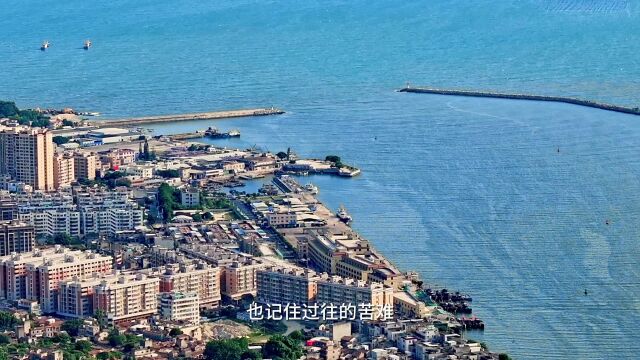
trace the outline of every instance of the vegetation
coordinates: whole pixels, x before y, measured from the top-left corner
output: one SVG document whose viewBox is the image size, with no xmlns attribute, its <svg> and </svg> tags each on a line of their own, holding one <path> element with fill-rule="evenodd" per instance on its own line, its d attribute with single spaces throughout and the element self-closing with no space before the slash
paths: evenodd
<svg viewBox="0 0 640 360">
<path fill-rule="evenodd" d="M 254 351 L 248 350 L 248 340 L 245 338 L 233 338 L 235 339 L 217 340 L 208 342 L 205 349 L 204 355 L 206 360 L 217 360 L 219 359 L 232 360 L 261 359 L 260 354 Z"/>
<path fill-rule="evenodd" d="M 50 124 L 49 117 L 39 112 L 32 110 L 22 110 L 18 109 L 14 102 L 0 101 L 0 118 L 5 117 L 12 119 L 17 120 L 20 125 L 30 125 L 34 127 L 48 127 Z"/>
<path fill-rule="evenodd" d="M 333 155 L 328 155 L 325 157 L 325 161 L 331 162 L 333 163 L 337 163 L 341 162 L 341 158 L 339 156 Z"/>
<path fill-rule="evenodd" d="M 66 119 L 63 119 L 62 122 L 62 126 L 76 127 L 74 126 L 78 125 L 74 122 Z"/>
<path fill-rule="evenodd" d="M 195 151 L 205 151 L 209 150 L 210 147 L 211 149 L 211 145 L 205 145 L 195 144 L 191 144 L 187 149 L 187 150 L 192 152 Z"/>
<path fill-rule="evenodd" d="M 5 345 L 11 343 L 11 339 L 8 335 L 4 334 L 0 334 L 0 345 Z"/>
<path fill-rule="evenodd" d="M 129 352 L 135 349 L 143 343 L 141 338 L 135 335 L 131 334 L 122 334 L 115 328 L 110 331 L 107 339 L 110 345 L 114 347 L 122 347 L 125 352 Z"/>
<path fill-rule="evenodd" d="M 0 331 L 11 330 L 13 330 L 15 326 L 22 323 L 13 313 L 5 311 L 0 311 Z"/>
<path fill-rule="evenodd" d="M 164 178 L 176 178 L 180 177 L 180 172 L 177 170 L 172 169 L 169 169 L 165 170 L 157 170 L 155 174 Z"/>
<path fill-rule="evenodd" d="M 87 186 L 95 186 L 93 185 L 105 186 L 111 189 L 122 186 L 129 187 L 131 186 L 131 181 L 125 178 L 126 173 L 122 171 L 113 171 L 106 174 L 102 177 L 97 177 L 93 180 L 83 179 L 79 179 L 78 182 L 79 184 Z"/>
<path fill-rule="evenodd" d="M 266 358 L 289 360 L 298 360 L 304 353 L 299 341 L 290 337 L 281 335 L 275 335 L 270 338 L 264 346 L 262 355 Z"/>
<path fill-rule="evenodd" d="M 58 233 L 53 236 L 48 236 L 46 239 L 46 244 L 50 245 L 59 244 L 57 245 L 74 246 L 83 245 L 83 242 L 78 238 L 70 235 L 66 233 Z"/>
<path fill-rule="evenodd" d="M 69 137 L 61 136 L 54 136 L 52 140 L 55 144 L 60 145 L 68 143 L 70 140 L 70 138 Z"/>
<path fill-rule="evenodd" d="M 284 160 L 288 158 L 287 153 L 283 152 L 279 152 L 275 155 L 281 160 Z"/>
<path fill-rule="evenodd" d="M 159 186 L 158 191 L 158 204 L 160 209 L 162 209 L 164 220 L 166 221 L 170 219 L 172 215 L 174 210 L 182 209 L 182 206 L 180 204 L 180 190 L 165 183 L 164 183 Z"/>
<path fill-rule="evenodd" d="M 123 354 L 119 352 L 115 351 L 106 351 L 97 354 L 96 357 L 97 360 L 106 360 L 121 359 L 123 356 Z"/>
<path fill-rule="evenodd" d="M 183 333 L 183 331 L 181 329 L 177 328 L 172 328 L 168 334 L 173 337 L 184 334 Z"/>
<path fill-rule="evenodd" d="M 509 355 L 505 353 L 500 353 L 498 357 L 499 360 L 509 360 L 511 359 Z"/>
<path fill-rule="evenodd" d="M 62 324 L 61 329 L 67 332 L 70 336 L 75 337 L 79 335 L 80 330 L 84 323 L 85 322 L 81 319 L 71 319 L 73 320 L 68 320 L 66 321 Z"/>
</svg>

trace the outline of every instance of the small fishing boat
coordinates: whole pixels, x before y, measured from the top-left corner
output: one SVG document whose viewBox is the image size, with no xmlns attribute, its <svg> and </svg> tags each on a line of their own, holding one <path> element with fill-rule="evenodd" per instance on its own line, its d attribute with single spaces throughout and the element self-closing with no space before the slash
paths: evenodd
<svg viewBox="0 0 640 360">
<path fill-rule="evenodd" d="M 44 51 L 50 47 L 50 43 L 48 41 L 44 41 L 41 46 L 40 49 L 40 50 Z"/>
<path fill-rule="evenodd" d="M 83 47 L 84 50 L 90 50 L 88 49 L 92 46 L 92 42 L 89 40 L 85 40 Z"/>
</svg>

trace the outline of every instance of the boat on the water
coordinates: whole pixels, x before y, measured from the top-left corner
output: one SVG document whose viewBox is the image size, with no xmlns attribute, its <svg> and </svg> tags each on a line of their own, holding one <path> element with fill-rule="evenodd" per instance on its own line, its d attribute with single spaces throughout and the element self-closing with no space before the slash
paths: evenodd
<svg viewBox="0 0 640 360">
<path fill-rule="evenodd" d="M 48 41 L 44 41 L 41 46 L 40 49 L 40 50 L 44 51 L 50 47 L 50 43 Z"/>
<path fill-rule="evenodd" d="M 349 224 L 352 220 L 352 218 L 346 210 L 344 206 L 342 204 L 339 208 L 337 213 L 336 214 L 339 220 L 345 223 L 345 224 Z"/>
<path fill-rule="evenodd" d="M 213 127 L 209 127 L 205 132 L 205 136 L 212 138 L 223 138 L 236 137 L 240 137 L 240 131 L 236 129 L 232 130 L 228 132 L 220 132 L 217 128 Z"/>
<path fill-rule="evenodd" d="M 319 188 L 311 183 L 307 183 L 304 187 L 304 189 L 308 192 L 313 195 L 315 195 L 319 193 Z"/>
<path fill-rule="evenodd" d="M 85 40 L 83 47 L 84 50 L 87 50 L 92 46 L 92 42 L 89 40 Z"/>
</svg>

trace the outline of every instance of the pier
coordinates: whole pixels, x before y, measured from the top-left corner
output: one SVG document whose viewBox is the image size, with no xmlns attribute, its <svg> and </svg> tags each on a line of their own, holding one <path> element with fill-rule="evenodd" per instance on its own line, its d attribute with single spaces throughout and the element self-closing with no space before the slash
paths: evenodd
<svg viewBox="0 0 640 360">
<path fill-rule="evenodd" d="M 417 93 L 473 97 L 481 97 L 536 101 L 557 102 L 564 103 L 588 107 L 617 112 L 635 115 L 640 115 L 640 107 L 625 107 L 601 102 L 569 97 L 537 95 L 531 94 L 505 93 L 483 91 L 463 90 L 443 89 L 423 87 L 410 87 L 408 86 L 398 90 L 398 92 Z"/>
<path fill-rule="evenodd" d="M 92 126 L 127 127 L 132 127 L 145 124 L 159 123 L 200 120 L 213 120 L 230 118 L 247 117 L 275 115 L 286 113 L 281 109 L 273 108 L 263 108 L 225 111 L 196 113 L 152 116 L 121 119 L 94 121 L 89 122 Z"/>
</svg>

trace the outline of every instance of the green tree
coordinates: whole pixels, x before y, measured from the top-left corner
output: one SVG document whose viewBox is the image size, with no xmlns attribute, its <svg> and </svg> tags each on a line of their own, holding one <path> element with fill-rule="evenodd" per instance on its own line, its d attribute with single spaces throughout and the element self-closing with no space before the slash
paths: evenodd
<svg viewBox="0 0 640 360">
<path fill-rule="evenodd" d="M 181 329 L 177 328 L 172 328 L 169 333 L 169 336 L 173 337 L 184 334 L 183 333 L 183 331 Z"/>
<path fill-rule="evenodd" d="M 327 155 L 325 158 L 325 160 L 333 163 L 337 163 L 341 162 L 341 158 L 339 156 L 333 155 Z"/>
<path fill-rule="evenodd" d="M 509 360 L 511 359 L 509 355 L 505 353 L 500 353 L 498 357 L 499 360 Z"/>
<path fill-rule="evenodd" d="M 235 339 L 217 340 L 208 342 L 205 349 L 204 355 L 206 360 L 216 360 L 220 359 L 231 360 L 242 360 L 242 355 L 248 351 L 248 342 L 246 338 L 233 338 Z"/>
<path fill-rule="evenodd" d="M 84 340 L 80 340 L 75 343 L 74 348 L 79 351 L 85 353 L 85 354 L 90 352 L 93 348 L 92 344 L 90 341 Z"/>
<path fill-rule="evenodd" d="M 286 152 L 279 152 L 275 155 L 281 160 L 287 159 L 287 157 L 288 157 Z"/>
<path fill-rule="evenodd" d="M 3 346 L 1 347 L 0 348 L 0 360 L 9 360 L 9 354 L 7 349 Z"/>
<path fill-rule="evenodd" d="M 9 343 L 11 342 L 11 338 L 8 335 L 4 334 L 0 334 L 0 345 L 10 344 Z"/>
<path fill-rule="evenodd" d="M 61 327 L 62 330 L 66 331 L 69 335 L 73 337 L 77 337 L 79 334 L 80 328 L 83 326 L 84 322 L 82 319 L 71 319 L 73 320 L 68 320 L 63 323 Z"/>
<path fill-rule="evenodd" d="M 65 333 L 58 333 L 52 337 L 52 341 L 56 343 L 65 344 L 70 343 L 72 339 L 71 340 L 71 336 Z"/>
<path fill-rule="evenodd" d="M 292 339 L 301 342 L 305 340 L 306 339 L 304 333 L 300 330 L 296 330 L 287 335 Z"/>
<path fill-rule="evenodd" d="M 54 136 L 52 140 L 55 144 L 60 145 L 68 143 L 70 140 L 70 138 L 69 137 L 61 136 Z"/>
<path fill-rule="evenodd" d="M 110 331 L 107 339 L 110 345 L 114 347 L 119 347 L 124 345 L 126 341 L 126 337 L 120 333 L 117 329 L 116 330 L 115 328 Z"/>
<path fill-rule="evenodd" d="M 180 177 L 180 173 L 178 170 L 172 169 L 169 169 L 165 170 L 157 170 L 155 174 L 164 178 L 176 178 Z"/>
<path fill-rule="evenodd" d="M 9 330 L 13 330 L 15 326 L 22 323 L 13 313 L 5 311 L 0 311 L 0 331 Z"/>
<path fill-rule="evenodd" d="M 192 218 L 195 222 L 201 222 L 203 220 L 203 216 L 200 214 L 194 214 L 193 213 Z"/>
<path fill-rule="evenodd" d="M 286 360 L 296 360 L 304 354 L 303 349 L 298 341 L 287 336 L 279 335 L 274 335 L 268 340 L 263 349 L 263 356 L 266 358 L 270 358 Z"/>
<path fill-rule="evenodd" d="M 72 121 L 65 119 L 64 118 L 62 122 L 62 126 L 76 127 L 76 123 Z"/>
<path fill-rule="evenodd" d="M 262 358 L 262 356 L 260 352 L 253 350 L 248 350 L 241 354 L 241 360 L 261 360 Z"/>
<path fill-rule="evenodd" d="M 15 102 L 4 101 L 0 101 L 0 117 L 10 117 L 15 116 L 18 114 L 19 110 L 15 104 Z"/>
</svg>

